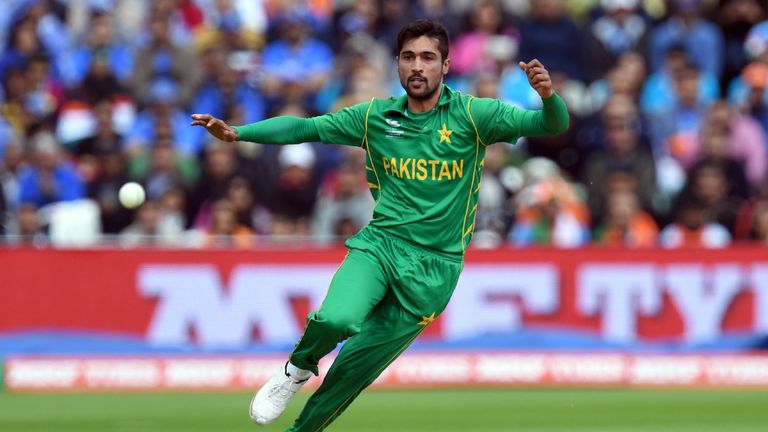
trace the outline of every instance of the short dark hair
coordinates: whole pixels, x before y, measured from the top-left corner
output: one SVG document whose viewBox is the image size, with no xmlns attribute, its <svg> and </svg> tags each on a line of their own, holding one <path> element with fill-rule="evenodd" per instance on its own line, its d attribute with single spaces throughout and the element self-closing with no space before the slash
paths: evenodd
<svg viewBox="0 0 768 432">
<path fill-rule="evenodd" d="M 404 44 L 409 41 L 423 36 L 438 39 L 438 48 L 444 61 L 448 56 L 450 42 L 448 33 L 445 27 L 440 23 L 436 21 L 428 19 L 418 19 L 402 27 L 397 36 L 397 54 L 399 55 Z"/>
</svg>

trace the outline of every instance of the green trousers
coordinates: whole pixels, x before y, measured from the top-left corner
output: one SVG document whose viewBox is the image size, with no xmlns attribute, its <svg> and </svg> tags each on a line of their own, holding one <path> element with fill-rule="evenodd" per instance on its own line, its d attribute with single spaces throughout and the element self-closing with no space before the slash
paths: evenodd
<svg viewBox="0 0 768 432">
<path fill-rule="evenodd" d="M 348 240 L 349 253 L 333 278 L 327 294 L 319 310 L 310 313 L 304 334 L 290 356 L 291 364 L 318 374 L 318 361 L 334 349 L 338 343 L 347 339 L 318 390 L 310 398 L 289 432 L 314 432 L 323 430 L 350 405 L 352 401 L 392 363 L 446 307 L 456 285 L 463 266 L 463 258 L 423 249 L 370 226 Z"/>
</svg>

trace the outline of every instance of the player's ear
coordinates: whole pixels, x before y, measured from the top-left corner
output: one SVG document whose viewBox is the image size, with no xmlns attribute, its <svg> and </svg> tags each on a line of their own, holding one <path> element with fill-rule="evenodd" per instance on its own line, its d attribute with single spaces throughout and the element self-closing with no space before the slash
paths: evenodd
<svg viewBox="0 0 768 432">
<path fill-rule="evenodd" d="M 451 60 L 450 58 L 446 58 L 443 62 L 442 70 L 442 74 L 445 75 L 447 75 L 449 71 L 451 62 Z"/>
</svg>

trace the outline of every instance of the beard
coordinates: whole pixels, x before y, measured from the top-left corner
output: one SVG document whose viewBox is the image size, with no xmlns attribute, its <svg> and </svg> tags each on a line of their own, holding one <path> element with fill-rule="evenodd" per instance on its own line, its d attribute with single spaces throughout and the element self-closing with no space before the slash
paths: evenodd
<svg viewBox="0 0 768 432">
<path fill-rule="evenodd" d="M 420 100 L 426 100 L 432 97 L 440 87 L 442 79 L 438 80 L 432 87 L 428 78 L 422 75 L 411 75 L 406 79 L 400 78 L 401 84 L 409 98 Z M 422 84 L 417 88 L 412 88 L 411 83 L 413 78 L 419 78 L 423 80 Z"/>
</svg>

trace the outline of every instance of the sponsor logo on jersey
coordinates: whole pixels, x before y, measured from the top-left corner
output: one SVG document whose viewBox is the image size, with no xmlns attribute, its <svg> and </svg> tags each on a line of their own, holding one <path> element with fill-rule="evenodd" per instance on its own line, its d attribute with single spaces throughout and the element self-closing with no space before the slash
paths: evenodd
<svg viewBox="0 0 768 432">
<path fill-rule="evenodd" d="M 387 118 L 385 118 L 385 121 L 391 128 L 385 130 L 387 136 L 392 137 L 400 137 L 404 135 L 404 131 L 400 129 L 401 125 L 398 121 Z"/>
</svg>

